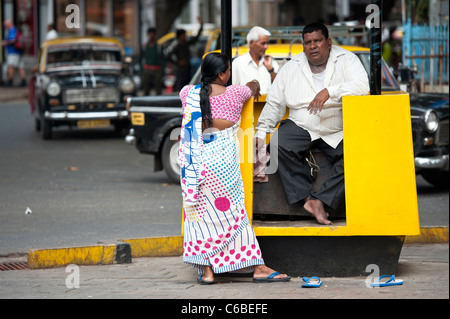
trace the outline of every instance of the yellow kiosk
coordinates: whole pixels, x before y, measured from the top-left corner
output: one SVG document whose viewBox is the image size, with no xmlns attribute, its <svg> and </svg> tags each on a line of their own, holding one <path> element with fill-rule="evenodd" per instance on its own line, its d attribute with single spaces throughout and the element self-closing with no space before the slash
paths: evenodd
<svg viewBox="0 0 450 319">
<path fill-rule="evenodd" d="M 241 141 L 241 167 L 245 190 L 247 211 L 260 244 L 266 262 L 276 269 L 293 275 L 342 276 L 363 275 L 370 264 L 377 264 L 382 273 L 394 274 L 405 236 L 418 235 L 420 231 L 416 189 L 409 95 L 404 93 L 373 96 L 351 96 L 343 98 L 344 141 L 346 202 L 343 215 L 340 211 L 335 216 L 332 227 L 317 224 L 313 218 L 291 218 L 298 207 L 288 207 L 276 173 L 269 176 L 269 183 L 253 183 L 253 152 L 244 150 L 252 150 L 253 136 L 249 136 L 256 125 L 260 113 L 265 103 L 264 97 L 256 101 L 252 99 L 247 102 L 243 109 L 241 126 L 243 134 Z M 322 169 L 317 179 L 319 182 Z"/>
</svg>

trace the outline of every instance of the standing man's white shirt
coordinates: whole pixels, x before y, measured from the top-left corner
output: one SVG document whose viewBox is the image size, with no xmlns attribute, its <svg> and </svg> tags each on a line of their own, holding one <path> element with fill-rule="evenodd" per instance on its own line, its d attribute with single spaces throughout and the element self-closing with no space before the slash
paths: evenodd
<svg viewBox="0 0 450 319">
<path fill-rule="evenodd" d="M 48 32 L 46 35 L 46 40 L 50 40 L 55 39 L 58 37 L 58 34 L 56 30 L 53 29 L 49 31 Z"/>
<path fill-rule="evenodd" d="M 272 84 L 271 74 L 265 66 L 264 63 L 264 58 L 263 56 L 259 62 L 259 67 L 256 63 L 252 58 L 249 52 L 237 58 L 233 61 L 232 68 L 232 83 L 235 85 L 244 85 L 249 82 L 255 79 L 259 81 L 260 85 L 260 90 L 261 94 L 267 94 Z M 280 68 L 277 62 L 274 59 L 272 62 L 273 72 L 278 73 Z"/>
<path fill-rule="evenodd" d="M 323 78 L 323 87 L 319 87 L 322 81 L 320 75 L 314 79 L 305 52 L 297 55 L 281 69 L 272 85 L 266 100 L 266 104 L 259 118 L 256 137 L 265 139 L 267 132 L 271 132 L 286 113 L 286 107 L 289 107 L 289 119 L 310 133 L 312 141 L 321 138 L 329 145 L 334 148 L 343 140 L 342 97 L 348 95 L 366 95 L 370 91 L 368 75 L 358 57 L 353 53 L 337 46 L 332 47 Z M 311 114 L 307 109 L 310 103 L 324 87 L 328 90 L 330 98 L 324 105 L 322 111 L 316 114 Z"/>
</svg>

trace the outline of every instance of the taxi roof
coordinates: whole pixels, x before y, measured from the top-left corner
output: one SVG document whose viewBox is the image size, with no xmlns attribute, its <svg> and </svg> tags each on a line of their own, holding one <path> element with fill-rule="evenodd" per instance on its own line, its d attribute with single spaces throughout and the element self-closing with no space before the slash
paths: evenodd
<svg viewBox="0 0 450 319">
<path fill-rule="evenodd" d="M 41 45 L 39 55 L 39 68 L 42 73 L 44 73 L 46 69 L 47 57 L 47 52 L 49 47 L 56 46 L 66 46 L 80 44 L 97 44 L 112 45 L 117 46 L 120 50 L 122 56 L 126 55 L 125 54 L 125 50 L 123 44 L 119 40 L 115 38 L 95 36 L 85 37 L 87 36 L 78 36 L 74 37 L 63 37 L 44 41 Z"/>
<path fill-rule="evenodd" d="M 123 48 L 123 46 L 121 42 L 117 39 L 116 38 L 102 37 L 96 36 L 98 37 L 86 37 L 78 36 L 76 37 L 65 37 L 44 41 L 41 46 L 41 48 L 45 48 L 53 45 L 66 44 L 77 44 L 100 43 L 112 43 L 117 45 Z"/>
<path fill-rule="evenodd" d="M 296 44 L 270 44 L 267 50 L 266 49 L 266 54 L 271 56 L 277 58 L 291 57 L 303 52 L 303 44 L 298 43 Z M 234 57 L 238 55 L 243 55 L 249 51 L 249 46 L 241 46 L 239 47 L 234 47 L 232 50 L 232 56 Z M 349 51 L 354 52 L 359 52 L 363 51 L 370 52 L 369 48 L 358 46 L 344 46 L 338 45 L 341 47 Z"/>
</svg>

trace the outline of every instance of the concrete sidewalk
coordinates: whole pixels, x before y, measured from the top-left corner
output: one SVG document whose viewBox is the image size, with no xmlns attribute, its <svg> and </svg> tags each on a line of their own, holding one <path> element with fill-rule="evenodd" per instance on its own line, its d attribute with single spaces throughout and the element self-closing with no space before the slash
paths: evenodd
<svg viewBox="0 0 450 319">
<path fill-rule="evenodd" d="M 28 87 L 6 87 L 0 86 L 0 103 L 17 102 L 22 102 L 27 103 L 28 95 Z"/>
<path fill-rule="evenodd" d="M 449 299 L 449 244 L 406 244 L 401 254 L 396 278 L 404 280 L 404 285 L 380 288 L 368 288 L 365 282 L 369 277 L 332 278 L 322 278 L 323 284 L 321 288 L 311 289 L 301 288 L 302 279 L 293 277 L 289 283 L 255 284 L 250 277 L 216 277 L 217 284 L 210 286 L 203 286 L 196 283 L 197 274 L 193 267 L 183 264 L 181 257 L 172 257 L 134 258 L 132 264 L 122 264 L 62 267 L 49 269 L 0 271 L 0 298 L 5 299 L 160 299 L 194 299 L 196 305 L 206 304 L 206 299 L 233 299 L 236 304 L 239 300 L 256 299 L 415 299 Z M 25 262 L 26 258 L 1 258 L 0 263 L 17 261 Z M 180 313 L 182 308 L 169 310 Z M 188 305 L 187 301 L 179 306 Z"/>
</svg>

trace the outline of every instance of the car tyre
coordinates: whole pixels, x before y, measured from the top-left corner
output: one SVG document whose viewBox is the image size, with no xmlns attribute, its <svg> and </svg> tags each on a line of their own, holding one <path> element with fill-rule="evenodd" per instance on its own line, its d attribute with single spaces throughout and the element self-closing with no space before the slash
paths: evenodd
<svg viewBox="0 0 450 319">
<path fill-rule="evenodd" d="M 42 135 L 43 139 L 48 140 L 52 138 L 52 126 L 50 121 L 45 119 L 41 119 L 41 125 Z"/>
<path fill-rule="evenodd" d="M 422 177 L 428 182 L 439 188 L 449 188 L 449 172 L 437 171 L 430 171 L 432 172 L 421 173 Z"/>
<path fill-rule="evenodd" d="M 164 169 L 166 173 L 171 180 L 176 183 L 180 183 L 180 171 L 179 154 L 180 142 L 172 140 L 168 136 L 163 143 L 162 154 L 162 161 Z"/>
<path fill-rule="evenodd" d="M 35 130 L 38 132 L 42 131 L 41 130 L 41 122 L 40 120 L 36 118 L 35 121 Z"/>
</svg>

